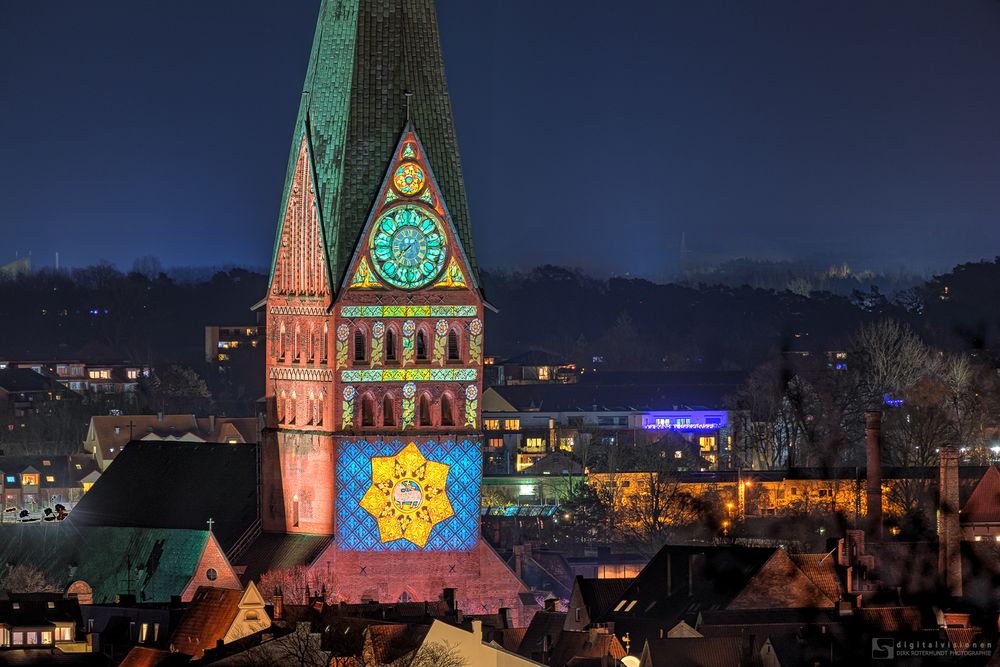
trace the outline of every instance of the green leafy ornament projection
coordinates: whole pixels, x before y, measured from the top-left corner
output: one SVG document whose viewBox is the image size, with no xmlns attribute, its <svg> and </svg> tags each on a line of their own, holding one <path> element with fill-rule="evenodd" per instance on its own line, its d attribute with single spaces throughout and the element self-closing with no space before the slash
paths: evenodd
<svg viewBox="0 0 1000 667">
<path fill-rule="evenodd" d="M 383 322 L 377 321 L 372 326 L 371 366 L 381 366 L 382 362 L 384 343 L 385 326 Z"/>
<path fill-rule="evenodd" d="M 347 341 L 349 337 L 349 327 L 346 323 L 342 323 L 337 327 L 336 334 L 336 363 L 335 370 L 339 370 L 347 367 L 348 349 Z"/>
<path fill-rule="evenodd" d="M 469 358 L 470 364 L 479 365 L 482 361 L 483 324 L 479 318 L 472 320 L 469 324 Z"/>
<path fill-rule="evenodd" d="M 353 427 L 354 409 L 354 402 L 357 393 L 355 387 L 349 385 L 345 387 L 343 392 L 342 415 L 342 428 Z"/>
<path fill-rule="evenodd" d="M 414 335 L 416 328 L 413 320 L 406 320 L 403 325 L 402 330 L 402 367 L 415 362 L 415 356 Z"/>
<path fill-rule="evenodd" d="M 465 425 L 471 428 L 477 428 L 478 397 L 478 387 L 475 385 L 467 385 L 465 392 Z"/>
<path fill-rule="evenodd" d="M 402 410 L 401 429 L 404 429 L 415 424 L 415 405 L 416 385 L 412 382 L 408 382 L 403 386 L 402 393 L 403 397 L 402 406 Z"/>
<path fill-rule="evenodd" d="M 444 367 L 447 349 L 448 325 L 447 320 L 441 319 L 436 322 L 435 329 L 435 339 L 433 353 L 433 363 Z"/>
</svg>

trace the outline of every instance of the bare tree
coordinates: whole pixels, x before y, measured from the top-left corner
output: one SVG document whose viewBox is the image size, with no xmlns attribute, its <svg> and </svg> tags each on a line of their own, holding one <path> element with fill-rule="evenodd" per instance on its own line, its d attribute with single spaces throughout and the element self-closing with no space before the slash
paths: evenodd
<svg viewBox="0 0 1000 667">
<path fill-rule="evenodd" d="M 885 393 L 900 393 L 913 385 L 924 376 L 936 374 L 940 367 L 939 359 L 908 326 L 894 320 L 883 320 L 863 327 L 855 334 L 852 343 L 852 370 L 856 375 L 859 390 L 870 405 L 879 405 Z"/>
<path fill-rule="evenodd" d="M 406 664 L 400 667 L 468 667 L 469 663 L 460 653 L 457 646 L 453 646 L 447 642 L 430 642 L 422 645 L 413 655 Z"/>
<path fill-rule="evenodd" d="M 16 593 L 61 592 L 61 588 L 46 577 L 44 573 L 28 564 L 7 565 L 6 570 L 0 580 L 0 591 Z"/>
</svg>

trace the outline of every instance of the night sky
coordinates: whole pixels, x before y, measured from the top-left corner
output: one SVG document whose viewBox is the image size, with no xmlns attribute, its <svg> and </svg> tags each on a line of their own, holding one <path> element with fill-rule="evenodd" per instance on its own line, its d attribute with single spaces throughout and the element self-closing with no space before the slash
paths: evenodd
<svg viewBox="0 0 1000 667">
<path fill-rule="evenodd" d="M 848 262 L 858 268 L 927 270 L 1000 254 L 1000 1 L 880 1 L 581 2 L 439 0 L 438 12 L 479 257 L 485 267 L 528 267 L 541 263 L 565 264 L 599 272 L 663 277 L 677 269 L 681 232 L 696 262 L 742 257 Z M 136 256 L 156 255 L 167 265 L 265 265 L 271 253 L 287 156 L 319 0 L 171 0 L 167 2 L 50 0 L 0 3 L 0 263 L 32 250 L 35 266 L 50 265 L 57 250 L 64 265 L 80 266 L 105 258 L 127 270 Z"/>
</svg>

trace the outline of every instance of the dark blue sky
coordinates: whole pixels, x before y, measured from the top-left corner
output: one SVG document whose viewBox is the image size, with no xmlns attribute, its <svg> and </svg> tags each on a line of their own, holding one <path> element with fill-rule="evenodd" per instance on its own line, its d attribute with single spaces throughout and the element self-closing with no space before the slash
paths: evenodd
<svg viewBox="0 0 1000 667">
<path fill-rule="evenodd" d="M 681 231 L 697 261 L 739 257 L 848 261 L 859 267 L 928 269 L 1000 253 L 1000 1 L 831 0 L 558 2 L 439 0 L 438 11 L 479 256 L 484 267 L 561 263 L 607 272 L 662 276 L 676 269 Z M 158 255 L 166 265 L 264 264 L 270 256 L 288 147 L 319 0 L 172 0 L 168 2 L 48 0 L 0 3 L 0 262 L 31 250 L 36 264 L 49 264 L 58 250 L 65 265 L 83 265 L 103 258 L 128 268 L 136 255 Z"/>
</svg>

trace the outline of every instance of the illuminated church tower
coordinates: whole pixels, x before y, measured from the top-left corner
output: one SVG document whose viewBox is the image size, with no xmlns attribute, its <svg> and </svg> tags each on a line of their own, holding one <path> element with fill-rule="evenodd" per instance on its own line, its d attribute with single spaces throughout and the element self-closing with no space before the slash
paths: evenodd
<svg viewBox="0 0 1000 667">
<path fill-rule="evenodd" d="M 432 0 L 323 0 L 292 144 L 267 297 L 267 429 L 262 460 L 264 530 L 334 536 L 328 549 L 311 567 L 337 596 L 347 600 L 436 600 L 444 588 L 457 588 L 460 601 L 475 613 L 515 606 L 523 586 L 480 537 L 481 421 L 483 310 L 464 187 Z"/>
</svg>

